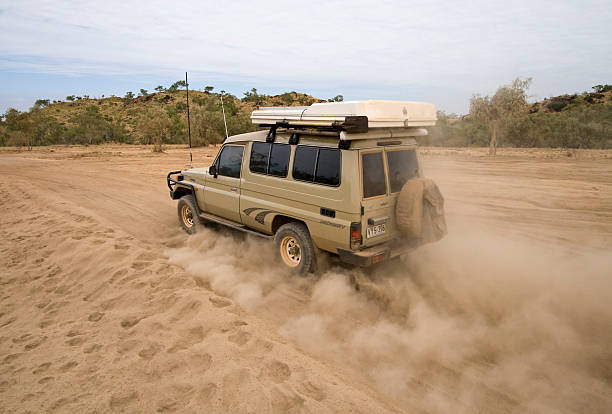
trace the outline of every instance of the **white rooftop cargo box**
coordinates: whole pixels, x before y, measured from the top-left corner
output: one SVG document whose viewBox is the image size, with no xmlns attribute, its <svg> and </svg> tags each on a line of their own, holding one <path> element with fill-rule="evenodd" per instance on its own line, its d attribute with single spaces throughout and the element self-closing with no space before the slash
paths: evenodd
<svg viewBox="0 0 612 414">
<path fill-rule="evenodd" d="M 336 127 L 354 132 L 367 132 L 368 128 L 396 128 L 434 126 L 437 119 L 434 104 L 421 102 L 373 100 L 326 103 L 315 103 L 310 106 L 294 107 L 264 107 L 252 112 L 251 118 L 253 123 L 262 126 L 269 126 L 280 125 L 285 126 Z"/>
</svg>

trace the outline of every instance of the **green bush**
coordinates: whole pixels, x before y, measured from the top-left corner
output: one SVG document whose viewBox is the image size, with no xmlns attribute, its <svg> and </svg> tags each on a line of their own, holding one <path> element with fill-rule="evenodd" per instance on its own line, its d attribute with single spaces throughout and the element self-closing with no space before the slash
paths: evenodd
<svg viewBox="0 0 612 414">
<path fill-rule="evenodd" d="M 562 110 L 563 108 L 567 106 L 567 105 L 565 102 L 553 101 L 546 105 L 548 109 L 558 112 Z"/>
</svg>

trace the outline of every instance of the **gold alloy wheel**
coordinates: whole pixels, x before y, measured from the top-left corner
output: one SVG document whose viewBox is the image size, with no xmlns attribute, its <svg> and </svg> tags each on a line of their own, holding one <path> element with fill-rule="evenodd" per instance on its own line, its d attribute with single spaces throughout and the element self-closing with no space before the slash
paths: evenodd
<svg viewBox="0 0 612 414">
<path fill-rule="evenodd" d="M 295 237 L 289 236 L 285 236 L 282 240 L 280 244 L 280 250 L 281 256 L 286 265 L 292 267 L 296 267 L 300 264 L 301 256 L 301 249 L 299 243 Z"/>
<path fill-rule="evenodd" d="M 192 211 L 190 207 L 186 204 L 184 204 L 181 209 L 181 216 L 184 223 L 186 227 L 190 228 L 193 227 L 194 223 Z"/>
</svg>

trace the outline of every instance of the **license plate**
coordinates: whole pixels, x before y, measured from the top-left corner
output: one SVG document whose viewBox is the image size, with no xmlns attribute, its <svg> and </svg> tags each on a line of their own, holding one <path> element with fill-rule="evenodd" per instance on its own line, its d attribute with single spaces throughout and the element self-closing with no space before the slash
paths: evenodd
<svg viewBox="0 0 612 414">
<path fill-rule="evenodd" d="M 386 231 L 386 225 L 384 224 L 374 226 L 370 227 L 367 228 L 366 233 L 367 238 L 370 238 L 378 236 L 384 234 Z"/>
</svg>

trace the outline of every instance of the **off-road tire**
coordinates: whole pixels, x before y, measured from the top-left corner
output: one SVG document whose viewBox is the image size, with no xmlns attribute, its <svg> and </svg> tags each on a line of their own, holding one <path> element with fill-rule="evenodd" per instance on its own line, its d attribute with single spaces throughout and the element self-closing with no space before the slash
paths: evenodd
<svg viewBox="0 0 612 414">
<path fill-rule="evenodd" d="M 178 217 L 182 228 L 189 234 L 194 234 L 197 232 L 197 228 L 199 224 L 199 218 L 197 215 L 195 207 L 195 203 L 192 195 L 188 194 L 180 198 L 178 202 Z"/>
<path fill-rule="evenodd" d="M 276 248 L 282 263 L 288 267 L 293 273 L 301 275 L 306 275 L 316 270 L 316 251 L 308 230 L 304 224 L 296 222 L 291 222 L 280 227 L 276 233 L 274 239 Z"/>
</svg>

